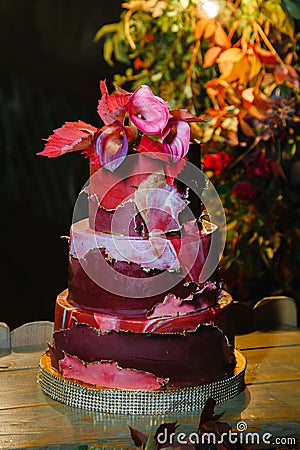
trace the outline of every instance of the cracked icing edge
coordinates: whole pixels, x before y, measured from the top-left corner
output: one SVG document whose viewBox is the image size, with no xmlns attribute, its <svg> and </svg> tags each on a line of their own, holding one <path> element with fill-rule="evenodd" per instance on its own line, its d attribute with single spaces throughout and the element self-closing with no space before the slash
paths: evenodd
<svg viewBox="0 0 300 450">
<path fill-rule="evenodd" d="M 84 219 L 73 224 L 71 228 L 70 245 L 70 255 L 80 260 L 84 258 L 91 251 L 99 249 L 104 249 L 108 258 L 111 260 L 121 261 L 129 263 L 135 263 L 146 269 L 161 269 L 180 270 L 180 264 L 174 247 L 171 241 L 157 237 L 154 238 L 157 243 L 161 243 L 159 254 L 155 255 L 151 249 L 157 247 L 152 242 L 141 237 L 134 237 L 114 235 L 102 232 L 95 232 L 88 227 L 88 219 Z M 141 259 L 133 256 L 138 248 L 144 258 L 148 257 L 148 261 L 141 261 Z M 134 250 L 132 255 L 127 251 L 131 249 Z M 129 244 L 133 244 L 135 248 L 131 247 Z"/>
<path fill-rule="evenodd" d="M 147 314 L 147 318 L 152 319 L 152 318 L 165 317 L 167 318 L 172 317 L 180 317 L 187 316 L 194 313 L 203 311 L 211 306 L 204 307 L 193 305 L 191 304 L 197 302 L 197 296 L 198 296 L 204 293 L 208 290 L 218 290 L 219 287 L 217 281 L 207 281 L 201 289 L 197 291 L 197 287 L 195 292 L 191 292 L 188 297 L 182 298 L 175 296 L 172 292 L 167 294 L 162 302 L 156 303 Z"/>
</svg>

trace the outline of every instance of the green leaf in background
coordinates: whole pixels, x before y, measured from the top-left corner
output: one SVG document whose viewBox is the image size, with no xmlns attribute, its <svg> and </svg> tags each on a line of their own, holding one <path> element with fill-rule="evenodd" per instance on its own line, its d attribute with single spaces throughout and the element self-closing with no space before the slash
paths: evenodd
<svg viewBox="0 0 300 450">
<path fill-rule="evenodd" d="M 101 27 L 97 32 L 94 38 L 95 43 L 96 42 L 100 40 L 103 37 L 107 35 L 112 35 L 119 31 L 120 25 L 120 23 L 113 23 L 111 24 L 107 24 Z"/>
<path fill-rule="evenodd" d="M 292 17 L 298 20 L 300 20 L 300 5 L 299 1 L 295 0 L 283 0 L 283 4 L 286 8 L 289 13 L 290 13 Z"/>
</svg>

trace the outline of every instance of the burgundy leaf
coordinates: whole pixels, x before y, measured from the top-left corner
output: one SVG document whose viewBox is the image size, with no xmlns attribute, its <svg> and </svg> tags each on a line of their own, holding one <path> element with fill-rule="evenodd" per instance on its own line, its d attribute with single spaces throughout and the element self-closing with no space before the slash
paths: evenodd
<svg viewBox="0 0 300 450">
<path fill-rule="evenodd" d="M 130 425 L 129 427 L 130 433 L 136 447 L 140 447 L 147 442 L 147 436 L 138 430 L 133 428 Z"/>
<path fill-rule="evenodd" d="M 205 404 L 201 414 L 199 428 L 205 423 L 210 421 L 213 420 L 214 413 L 214 409 L 216 404 L 216 401 L 212 398 L 208 398 Z"/>
<path fill-rule="evenodd" d="M 188 122 L 205 122 L 204 120 L 199 117 L 195 116 L 190 113 L 185 109 L 180 109 L 176 110 L 171 110 L 170 113 L 175 120 L 182 120 Z"/>
</svg>

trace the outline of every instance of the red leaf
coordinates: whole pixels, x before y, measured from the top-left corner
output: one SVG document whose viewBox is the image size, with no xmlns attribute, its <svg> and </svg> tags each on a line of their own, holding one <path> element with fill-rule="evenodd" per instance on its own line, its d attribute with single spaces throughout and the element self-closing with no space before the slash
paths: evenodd
<svg viewBox="0 0 300 450">
<path fill-rule="evenodd" d="M 174 119 L 189 122 L 204 122 L 204 120 L 199 117 L 194 115 L 190 113 L 185 109 L 179 109 L 177 110 L 171 110 L 170 113 Z"/>
<path fill-rule="evenodd" d="M 102 80 L 100 83 L 100 88 L 102 96 L 98 103 L 97 111 L 100 117 L 103 121 L 106 126 L 116 121 L 123 123 L 124 119 L 127 109 L 128 102 L 131 95 L 132 94 L 120 92 L 109 94 L 106 86 L 106 82 Z"/>
<path fill-rule="evenodd" d="M 277 83 L 281 83 L 285 81 L 292 84 L 296 87 L 299 88 L 299 77 L 295 69 L 291 66 L 287 64 L 284 67 L 280 66 L 276 66 L 274 70 L 274 77 Z"/>
<path fill-rule="evenodd" d="M 161 159 L 167 160 L 168 159 L 168 155 L 164 154 L 162 152 L 162 144 L 159 142 L 155 141 L 146 135 L 143 135 L 140 142 L 135 148 L 135 150 L 139 152 L 154 153 L 162 153 L 163 156 L 164 155 L 166 157 Z"/>
<path fill-rule="evenodd" d="M 181 173 L 186 164 L 186 159 L 185 157 L 181 159 L 175 163 L 170 163 L 170 156 L 167 154 L 162 152 L 162 144 L 156 141 L 145 135 L 143 135 L 140 144 L 134 149 L 137 151 L 143 153 L 148 153 L 151 158 L 158 159 L 167 163 L 165 167 L 166 178 L 167 184 L 173 185 L 177 175 Z"/>
<path fill-rule="evenodd" d="M 168 184 L 173 185 L 174 183 L 174 179 L 176 179 L 177 175 L 180 174 L 186 165 L 187 158 L 185 157 L 176 163 L 166 165 L 166 170 L 165 168 L 166 174 L 166 180 Z"/>
<path fill-rule="evenodd" d="M 70 152 L 88 149 L 91 145 L 94 139 L 95 134 L 98 130 L 98 129 L 82 121 L 76 122 L 67 122 L 60 128 L 56 129 L 52 135 L 48 138 L 44 150 L 37 155 L 46 156 L 50 158 L 59 156 Z"/>
<path fill-rule="evenodd" d="M 264 49 L 259 45 L 258 44 L 254 46 L 254 51 L 258 57 L 261 62 L 268 65 L 273 65 L 277 63 L 277 60 L 275 55 L 270 51 Z"/>
</svg>

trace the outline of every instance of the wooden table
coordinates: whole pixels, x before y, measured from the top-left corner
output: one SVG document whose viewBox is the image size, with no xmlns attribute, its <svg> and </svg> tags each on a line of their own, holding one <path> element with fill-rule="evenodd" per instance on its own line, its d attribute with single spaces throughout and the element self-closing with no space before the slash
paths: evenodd
<svg viewBox="0 0 300 450">
<path fill-rule="evenodd" d="M 187 435 L 197 430 L 199 413 L 150 417 L 130 416 L 110 416 L 68 407 L 52 400 L 42 393 L 37 382 L 37 368 L 42 349 L 24 348 L 20 352 L 16 351 L 0 358 L 0 449 L 25 448 L 45 448 L 55 445 L 60 449 L 72 449 L 81 444 L 95 444 L 113 448 L 134 448 L 129 435 L 128 424 L 147 434 L 155 429 L 161 423 L 177 420 L 180 425 L 179 430 Z M 272 436 L 281 437 L 291 436 L 300 439 L 300 330 L 263 333 L 258 332 L 236 337 L 236 346 L 242 351 L 248 362 L 246 373 L 246 386 L 243 392 L 233 399 L 217 407 L 216 413 L 224 412 L 222 420 L 235 428 L 239 421 L 245 421 L 249 432 L 271 433 Z"/>
</svg>

